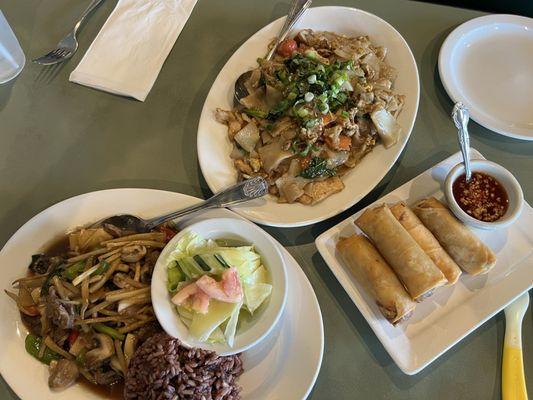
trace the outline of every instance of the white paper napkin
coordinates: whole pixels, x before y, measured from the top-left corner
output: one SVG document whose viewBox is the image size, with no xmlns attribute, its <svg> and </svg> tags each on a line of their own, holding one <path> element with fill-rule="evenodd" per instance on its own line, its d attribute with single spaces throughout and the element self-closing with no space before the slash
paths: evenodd
<svg viewBox="0 0 533 400">
<path fill-rule="evenodd" d="M 129 96 L 144 102 L 152 87 L 164 62 L 190 15 L 197 0 L 120 0 L 79 64 L 69 77 L 70 81 L 120 95 Z"/>
</svg>

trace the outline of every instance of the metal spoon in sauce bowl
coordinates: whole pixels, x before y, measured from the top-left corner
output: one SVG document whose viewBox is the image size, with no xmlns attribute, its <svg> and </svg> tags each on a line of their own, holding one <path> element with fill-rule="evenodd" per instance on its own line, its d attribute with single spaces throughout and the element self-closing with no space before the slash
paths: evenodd
<svg viewBox="0 0 533 400">
<path fill-rule="evenodd" d="M 101 226 L 104 224 L 110 224 L 125 230 L 139 232 L 147 232 L 164 223 L 197 211 L 208 209 L 221 208 L 230 206 L 261 197 L 268 193 L 268 184 L 264 178 L 260 177 L 254 177 L 254 178 L 241 182 L 222 191 L 208 199 L 189 207 L 160 216 L 148 219 L 143 219 L 133 215 L 125 214 L 112 216 L 92 225 L 95 226 Z"/>
<path fill-rule="evenodd" d="M 279 44 L 283 41 L 306 10 L 311 4 L 313 0 L 292 0 L 289 11 L 282 28 L 278 34 L 275 43 L 266 56 L 265 60 L 270 60 L 273 56 Z M 234 96 L 234 101 L 235 105 L 239 104 L 241 99 L 249 95 L 249 92 L 246 84 L 250 78 L 253 70 L 244 73 L 239 76 L 235 83 Z"/>
<path fill-rule="evenodd" d="M 457 102 L 454 106 L 452 113 L 452 117 L 455 124 L 458 130 L 458 139 L 465 166 L 465 178 L 467 182 L 471 179 L 470 155 L 469 151 L 470 147 L 470 142 L 468 130 L 469 114 L 468 110 L 461 102 Z"/>
</svg>

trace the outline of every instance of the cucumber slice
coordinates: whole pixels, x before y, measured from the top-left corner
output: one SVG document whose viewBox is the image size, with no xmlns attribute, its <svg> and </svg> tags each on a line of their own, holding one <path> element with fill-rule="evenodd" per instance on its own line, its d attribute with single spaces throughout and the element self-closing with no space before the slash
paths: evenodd
<svg viewBox="0 0 533 400">
<path fill-rule="evenodd" d="M 175 262 L 174 267 L 169 267 L 167 270 L 167 287 L 170 292 L 174 292 L 176 289 L 179 283 L 185 279 L 185 275 L 182 271 L 177 265 Z"/>
<path fill-rule="evenodd" d="M 196 256 L 193 256 L 194 261 L 199 265 L 202 270 L 206 272 L 210 272 L 211 270 L 210 266 L 203 260 L 202 256 L 198 255 L 194 255 Z"/>
<path fill-rule="evenodd" d="M 199 277 L 205 273 L 196 265 L 196 264 L 192 258 L 188 257 L 184 257 L 177 260 L 176 261 L 179 266 L 185 275 L 190 279 L 198 278 Z"/>
<path fill-rule="evenodd" d="M 226 262 L 223 257 L 223 256 L 217 253 L 213 254 L 214 258 L 221 264 L 223 268 L 227 269 L 231 268 L 230 267 Z"/>
</svg>

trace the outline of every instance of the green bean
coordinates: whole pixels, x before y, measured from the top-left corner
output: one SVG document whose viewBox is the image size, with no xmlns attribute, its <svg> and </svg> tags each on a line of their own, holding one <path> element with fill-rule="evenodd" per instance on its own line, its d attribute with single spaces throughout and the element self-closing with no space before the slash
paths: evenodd
<svg viewBox="0 0 533 400">
<path fill-rule="evenodd" d="M 25 348 L 28 353 L 40 361 L 48 365 L 49 365 L 52 360 L 57 360 L 61 358 L 60 355 L 48 348 L 45 349 L 42 357 L 39 357 L 40 350 L 43 345 L 41 338 L 32 334 L 28 334 L 25 340 Z"/>
<path fill-rule="evenodd" d="M 126 336 L 115 329 L 100 323 L 96 323 L 92 325 L 94 329 L 99 332 L 107 335 L 114 339 L 123 340 L 124 340 L 125 337 Z"/>
</svg>

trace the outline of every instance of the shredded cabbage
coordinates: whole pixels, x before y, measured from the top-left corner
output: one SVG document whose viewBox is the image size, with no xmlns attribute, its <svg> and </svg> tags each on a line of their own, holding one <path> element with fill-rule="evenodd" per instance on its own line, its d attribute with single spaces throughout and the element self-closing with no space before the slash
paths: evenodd
<svg viewBox="0 0 533 400">
<path fill-rule="evenodd" d="M 242 301 L 238 303 L 231 303 L 210 299 L 207 313 L 203 314 L 196 312 L 190 304 L 176 305 L 176 310 L 180 318 L 189 329 L 189 335 L 199 341 L 213 343 L 225 342 L 232 348 L 239 325 L 239 318 L 243 309 L 251 315 L 268 299 L 272 291 L 268 270 L 262 265 L 260 255 L 256 253 L 253 246 L 244 246 L 232 247 L 219 245 L 216 241 L 209 239 L 204 239 L 194 232 L 187 232 L 178 242 L 175 249 L 170 253 L 167 266 L 167 286 L 169 293 L 173 295 L 203 275 L 208 275 L 219 281 L 223 273 L 232 267 L 236 268 L 241 283 L 243 295 Z"/>
</svg>

